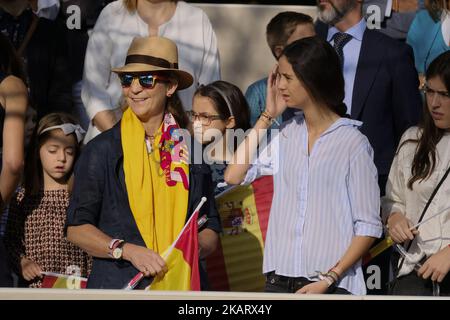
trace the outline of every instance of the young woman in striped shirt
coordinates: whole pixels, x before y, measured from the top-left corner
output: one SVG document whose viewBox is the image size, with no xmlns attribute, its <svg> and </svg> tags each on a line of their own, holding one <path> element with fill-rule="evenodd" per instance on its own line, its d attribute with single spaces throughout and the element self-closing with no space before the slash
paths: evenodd
<svg viewBox="0 0 450 320">
<path fill-rule="evenodd" d="M 347 118 L 344 97 L 344 81 L 338 56 L 328 43 L 316 37 L 311 37 L 296 41 L 285 48 L 277 66 L 269 77 L 266 108 L 250 133 L 234 155 L 234 163 L 229 165 L 225 174 L 225 181 L 230 184 L 249 183 L 262 174 L 274 174 L 274 193 L 264 251 L 263 272 L 267 275 L 266 291 L 290 293 L 348 293 L 362 295 L 367 292 L 361 267 L 361 258 L 368 250 L 376 238 L 381 236 L 380 202 L 376 168 L 373 162 L 373 151 L 367 139 L 358 129 L 361 123 Z M 274 136 L 268 146 L 252 161 L 258 145 L 263 138 L 262 130 L 270 127 L 272 120 L 282 113 L 286 107 L 293 107 L 301 110 L 297 116 L 281 125 L 279 133 Z"/>
</svg>

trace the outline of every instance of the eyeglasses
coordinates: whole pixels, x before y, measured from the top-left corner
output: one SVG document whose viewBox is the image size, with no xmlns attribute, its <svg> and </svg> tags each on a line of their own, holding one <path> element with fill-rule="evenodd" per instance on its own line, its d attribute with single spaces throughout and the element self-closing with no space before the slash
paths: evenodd
<svg viewBox="0 0 450 320">
<path fill-rule="evenodd" d="M 436 94 L 441 99 L 450 99 L 450 93 L 446 91 L 439 91 L 431 89 L 427 84 L 424 84 L 422 88 L 422 90 L 429 98 L 433 97 L 434 98 Z"/>
<path fill-rule="evenodd" d="M 139 83 L 143 88 L 150 89 L 154 88 L 156 84 L 156 80 L 163 82 L 168 82 L 169 78 L 160 75 L 150 74 L 120 74 L 119 77 L 123 88 L 127 88 L 131 86 L 133 82 L 136 77 L 139 81 Z"/>
<path fill-rule="evenodd" d="M 198 119 L 200 120 L 201 124 L 206 126 L 211 124 L 212 121 L 217 120 L 222 120 L 222 117 L 218 115 L 210 115 L 206 113 L 197 113 L 193 111 L 187 111 L 186 113 L 190 120 L 192 122 Z"/>
</svg>

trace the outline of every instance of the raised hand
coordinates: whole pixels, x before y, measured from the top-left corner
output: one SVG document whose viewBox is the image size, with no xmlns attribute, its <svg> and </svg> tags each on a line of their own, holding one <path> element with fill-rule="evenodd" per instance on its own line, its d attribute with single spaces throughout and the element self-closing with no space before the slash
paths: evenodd
<svg viewBox="0 0 450 320">
<path fill-rule="evenodd" d="M 285 102 L 282 98 L 282 96 L 278 88 L 279 83 L 280 79 L 280 75 L 278 72 L 278 65 L 275 65 L 273 69 L 269 75 L 267 85 L 266 108 L 266 112 L 268 112 L 271 117 L 275 118 L 282 114 L 287 107 Z"/>
</svg>

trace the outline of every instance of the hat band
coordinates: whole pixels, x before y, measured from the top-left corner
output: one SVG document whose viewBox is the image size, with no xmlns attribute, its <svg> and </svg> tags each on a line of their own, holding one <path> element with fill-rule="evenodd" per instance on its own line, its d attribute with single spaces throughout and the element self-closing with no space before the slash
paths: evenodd
<svg viewBox="0 0 450 320">
<path fill-rule="evenodd" d="M 128 56 L 127 56 L 125 64 L 137 63 L 150 65 L 169 69 L 178 69 L 178 63 L 171 63 L 165 59 L 159 58 L 153 56 L 141 55 L 130 55 Z"/>
</svg>

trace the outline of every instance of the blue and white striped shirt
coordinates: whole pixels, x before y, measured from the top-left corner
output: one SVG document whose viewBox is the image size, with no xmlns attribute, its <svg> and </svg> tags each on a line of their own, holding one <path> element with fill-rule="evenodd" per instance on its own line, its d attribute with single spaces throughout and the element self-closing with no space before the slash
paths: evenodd
<svg viewBox="0 0 450 320">
<path fill-rule="evenodd" d="M 308 155 L 308 130 L 302 113 L 289 121 L 282 124 L 281 130 L 258 157 L 247 173 L 243 183 L 248 184 L 261 175 L 274 174 L 274 193 L 265 245 L 263 268 L 263 273 L 274 271 L 279 275 L 294 277 L 305 277 L 315 281 L 316 270 L 325 272 L 335 265 L 347 250 L 354 236 L 363 236 L 380 237 L 382 233 L 382 225 L 380 217 L 380 198 L 376 168 L 373 162 L 373 151 L 366 137 L 357 129 L 362 123 L 351 119 L 340 118 L 317 139 L 310 155 Z M 353 294 L 360 295 L 367 294 L 360 261 L 347 271 L 339 285 Z M 275 151 L 270 154 L 269 149 Z"/>
</svg>

